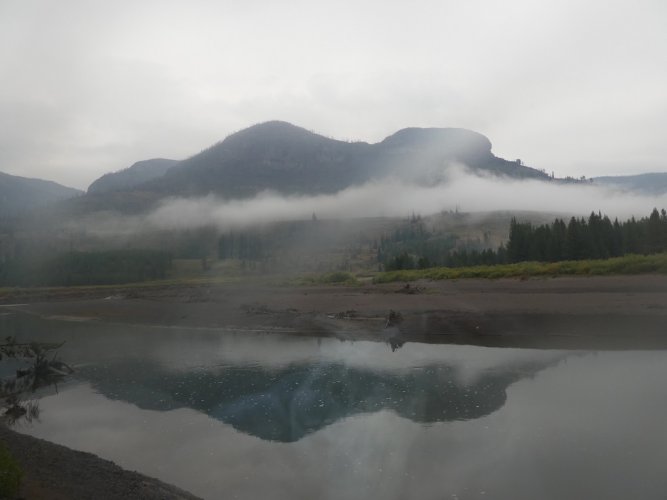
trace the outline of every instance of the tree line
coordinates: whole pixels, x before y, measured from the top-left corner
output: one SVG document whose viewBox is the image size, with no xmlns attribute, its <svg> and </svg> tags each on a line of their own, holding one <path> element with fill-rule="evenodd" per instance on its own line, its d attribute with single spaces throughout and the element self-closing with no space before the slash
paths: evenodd
<svg viewBox="0 0 667 500">
<path fill-rule="evenodd" d="M 218 259 L 229 259 L 250 260 L 257 261 L 265 258 L 272 252 L 267 241 L 267 238 L 260 234 L 249 232 L 236 232 L 230 231 L 229 233 L 221 235 L 218 240 Z"/>
<path fill-rule="evenodd" d="M 392 233 L 382 236 L 377 244 L 376 258 L 379 265 L 386 270 L 412 269 L 446 265 L 446 260 L 451 250 L 455 248 L 458 238 L 452 234 L 436 234 L 427 229 L 421 216 L 413 214 L 405 224 L 395 229 Z"/>
<path fill-rule="evenodd" d="M 638 220 L 633 217 L 625 222 L 613 221 L 599 213 L 591 213 L 588 219 L 572 217 L 567 223 L 562 219 L 556 219 L 553 223 L 536 226 L 526 222 L 522 223 L 511 219 L 509 239 L 506 248 L 507 262 L 536 261 L 552 262 L 568 260 L 603 259 L 630 254 L 649 254 L 667 251 L 667 213 L 664 208 L 660 213 L 655 208 L 649 216 Z"/>
<path fill-rule="evenodd" d="M 171 255 L 167 252 L 155 250 L 134 249 L 85 252 L 74 251 L 47 258 L 32 258 L 20 257 L 0 262 L 0 286 L 63 286 L 113 284 L 119 284 L 150 280 L 164 279 L 171 266 Z"/>
<path fill-rule="evenodd" d="M 654 209 L 649 216 L 639 219 L 633 218 L 620 223 L 617 218 L 612 222 L 608 216 L 592 212 L 588 218 L 571 217 L 568 222 L 558 218 L 549 224 L 537 225 L 511 218 L 508 242 L 496 249 L 468 247 L 453 248 L 457 240 L 452 240 L 450 248 L 440 248 L 429 244 L 429 235 L 418 229 L 393 235 L 389 240 L 399 251 L 387 257 L 385 249 L 389 247 L 384 239 L 378 251 L 378 261 L 385 270 L 416 269 L 436 266 L 457 267 L 514 263 L 525 261 L 555 262 L 569 260 L 604 259 L 631 254 L 649 254 L 667 251 L 667 211 Z"/>
</svg>

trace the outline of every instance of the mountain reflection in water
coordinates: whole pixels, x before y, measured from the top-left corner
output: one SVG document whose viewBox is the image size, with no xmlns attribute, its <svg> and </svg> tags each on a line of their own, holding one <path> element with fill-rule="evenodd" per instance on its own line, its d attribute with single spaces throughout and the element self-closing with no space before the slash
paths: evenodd
<svg viewBox="0 0 667 500">
<path fill-rule="evenodd" d="M 39 341 L 56 337 L 67 341 L 62 353 L 77 366 L 76 379 L 89 382 L 95 391 L 112 400 L 124 401 L 146 410 L 167 411 L 182 408 L 190 408 L 232 426 L 239 431 L 267 441 L 294 442 L 335 422 L 354 415 L 389 410 L 413 422 L 428 423 L 476 419 L 493 413 L 505 404 L 507 387 L 521 379 L 530 377 L 567 356 L 560 352 L 541 353 L 508 349 L 498 350 L 460 346 L 436 346 L 412 343 L 393 353 L 388 345 L 376 342 L 340 342 L 336 340 L 247 333 L 225 334 L 197 331 L 56 322 L 19 314 L 1 319 L 6 331 Z"/>
<path fill-rule="evenodd" d="M 39 419 L 19 431 L 107 458 L 124 467 L 167 481 L 208 499 L 229 498 L 316 498 L 339 500 L 365 498 L 439 500 L 446 498 L 510 498 L 519 500 L 577 498 L 664 498 L 667 487 L 663 468 L 667 458 L 665 381 L 667 377 L 667 351 L 554 351 L 408 343 L 396 352 L 380 342 L 351 342 L 295 336 L 47 321 L 18 314 L 0 317 L 0 330 L 25 340 L 66 341 L 60 355 L 76 368 L 75 377 L 59 387 L 59 394 L 36 394 L 42 411 Z"/>
<path fill-rule="evenodd" d="M 120 360 L 114 363 L 87 366 L 80 370 L 79 376 L 91 383 L 96 391 L 108 398 L 126 401 L 142 409 L 164 411 L 187 407 L 197 410 L 232 426 L 239 431 L 270 441 L 294 442 L 337 421 L 356 414 L 390 410 L 407 419 L 422 423 L 475 419 L 496 411 L 505 404 L 507 387 L 522 378 L 531 376 L 554 361 L 530 362 L 484 373 L 470 383 L 461 382 L 454 367 L 443 364 L 412 367 L 405 370 L 379 372 L 337 363 L 300 363 L 277 369 L 268 369 L 258 366 L 230 366 L 214 369 L 201 369 L 189 371 L 170 371 L 155 363 L 136 360 Z"/>
</svg>

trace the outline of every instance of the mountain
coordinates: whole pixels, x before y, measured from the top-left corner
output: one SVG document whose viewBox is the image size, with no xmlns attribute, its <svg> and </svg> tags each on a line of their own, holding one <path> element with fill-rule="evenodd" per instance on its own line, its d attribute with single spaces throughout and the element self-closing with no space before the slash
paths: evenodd
<svg viewBox="0 0 667 500">
<path fill-rule="evenodd" d="M 239 198 L 251 196 L 268 189 L 287 194 L 312 194 L 337 191 L 364 181 L 368 178 L 364 170 L 373 148 L 365 143 L 350 143 L 330 139 L 284 122 L 269 122 L 251 127 L 231 135 L 221 142 L 173 167 L 164 177 L 150 184 L 150 188 L 167 194 L 200 195 L 212 193 Z"/>
<path fill-rule="evenodd" d="M 17 214 L 34 209 L 43 207 L 51 203 L 79 196 L 83 193 L 76 189 L 63 186 L 54 182 L 45 180 L 21 177 L 0 172 L 0 214 L 5 215 Z"/>
<path fill-rule="evenodd" d="M 374 146 L 378 156 L 374 173 L 378 175 L 389 172 L 424 181 L 442 180 L 447 167 L 452 164 L 463 164 L 475 172 L 519 178 L 531 178 L 547 180 L 549 177 L 544 172 L 522 165 L 520 161 L 508 161 L 493 155 L 491 141 L 480 133 L 458 128 L 407 128 L 399 131 Z"/>
<path fill-rule="evenodd" d="M 453 164 L 463 164 L 474 172 L 518 178 L 549 179 L 543 172 L 524 166 L 518 161 L 507 161 L 492 154 L 490 141 L 484 136 L 469 130 L 453 128 L 405 128 L 375 144 L 334 140 L 285 122 L 273 121 L 252 126 L 229 136 L 222 141 L 183 161 L 157 159 L 139 162 L 125 170 L 105 175 L 91 184 L 87 195 L 70 203 L 70 208 L 77 213 L 105 210 L 135 212 L 147 209 L 162 198 L 169 196 L 201 196 L 213 194 L 229 198 L 246 198 L 267 190 L 285 194 L 309 195 L 333 193 L 365 182 L 393 177 L 408 182 L 431 184 L 445 180 L 448 167 Z"/>
<path fill-rule="evenodd" d="M 491 142 L 481 134 L 463 129 L 445 128 L 410 128 L 401 130 L 377 144 L 339 141 L 319 135 L 288 123 L 275 121 L 256 125 L 231 135 L 221 142 L 173 167 L 162 177 L 143 186 L 149 189 L 173 195 L 200 195 L 214 193 L 230 197 L 247 197 L 268 189 L 287 194 L 310 194 L 333 193 L 354 185 L 391 176 L 418 182 L 431 182 L 443 177 L 447 167 L 453 163 L 464 164 L 473 170 L 514 177 L 549 178 L 540 171 L 498 158 L 491 154 Z"/>
<path fill-rule="evenodd" d="M 158 158 L 148 160 L 140 161 L 125 169 L 115 172 L 106 174 L 92 183 L 88 188 L 87 193 L 105 193 L 115 191 L 131 190 L 149 181 L 163 176 L 167 171 L 171 167 L 178 163 L 178 161 L 167 159 Z"/>
<path fill-rule="evenodd" d="M 593 178 L 593 183 L 599 185 L 606 186 L 625 191 L 635 192 L 640 194 L 657 195 L 667 194 L 667 173 L 647 173 L 645 174 L 622 176 L 606 176 Z"/>
</svg>

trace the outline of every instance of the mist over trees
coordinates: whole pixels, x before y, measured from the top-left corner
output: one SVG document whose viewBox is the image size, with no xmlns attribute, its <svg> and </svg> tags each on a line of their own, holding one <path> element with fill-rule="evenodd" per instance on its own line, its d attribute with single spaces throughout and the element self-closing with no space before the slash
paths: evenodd
<svg viewBox="0 0 667 500">
<path fill-rule="evenodd" d="M 377 251 L 377 262 L 387 270 L 393 270 L 417 268 L 424 268 L 447 265 L 447 257 L 456 246 L 458 239 L 454 234 L 448 233 L 439 234 L 427 228 L 421 216 L 413 214 L 408 221 L 408 223 L 397 228 L 391 233 L 380 238 Z"/>
<path fill-rule="evenodd" d="M 225 274 L 350 271 L 354 272 L 504 264 L 528 261 L 550 262 L 619 257 L 628 254 L 649 254 L 667 251 L 667 211 L 654 209 L 648 217 L 620 221 L 595 212 L 586 217 L 557 218 L 550 223 L 522 222 L 507 214 L 476 216 L 451 211 L 423 218 L 414 214 L 406 219 L 384 218 L 329 220 L 312 217 L 306 220 L 276 222 L 265 225 L 222 230 L 213 226 L 193 229 L 149 232 L 123 240 L 96 239 L 72 234 L 61 240 L 15 238 L 10 235 L 0 241 L 0 286 L 60 286 L 117 284 L 200 275 L 213 276 Z M 533 213 L 533 221 L 548 221 L 546 217 L 536 218 Z"/>
<path fill-rule="evenodd" d="M 370 250 L 374 238 L 368 235 L 378 232 L 377 223 L 361 219 L 349 220 L 320 220 L 316 216 L 311 219 L 276 222 L 259 227 L 239 228 L 222 232 L 217 239 L 217 258 L 222 261 L 237 261 L 244 270 L 259 270 L 263 272 L 308 271 L 317 272 L 348 271 L 352 269 L 371 268 L 375 266 L 374 255 Z"/>
<path fill-rule="evenodd" d="M 387 270 L 413 269 L 437 266 L 456 267 L 513 263 L 528 261 L 553 262 L 569 260 L 605 259 L 630 254 L 651 254 L 667 251 L 667 211 L 654 209 L 649 216 L 638 220 L 633 218 L 620 223 L 617 218 L 612 222 L 608 216 L 593 212 L 588 218 L 573 217 L 567 222 L 558 218 L 549 224 L 535 225 L 529 222 L 520 222 L 513 218 L 510 223 L 508 242 L 494 250 L 490 248 L 456 247 L 456 239 L 433 238 L 416 219 L 411 229 L 398 230 L 390 237 L 382 240 L 378 253 L 378 262 Z"/>
<path fill-rule="evenodd" d="M 111 284 L 119 284 L 151 280 L 164 279 L 171 265 L 171 255 L 165 251 L 133 249 L 85 252 L 69 252 L 46 258 L 40 257 L 19 257 L 0 262 L 0 286 L 65 286 Z"/>
</svg>

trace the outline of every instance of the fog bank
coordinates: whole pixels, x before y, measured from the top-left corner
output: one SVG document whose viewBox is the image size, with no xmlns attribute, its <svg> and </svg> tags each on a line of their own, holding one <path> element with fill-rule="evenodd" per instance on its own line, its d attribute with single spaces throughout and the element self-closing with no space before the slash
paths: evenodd
<svg viewBox="0 0 667 500">
<path fill-rule="evenodd" d="M 221 229 L 238 228 L 277 221 L 306 219 L 315 214 L 316 218 L 339 219 L 362 217 L 400 217 L 414 213 L 429 215 L 442 211 L 457 210 L 465 212 L 511 211 L 535 211 L 586 216 L 595 210 L 620 219 L 647 216 L 654 207 L 660 208 L 667 205 L 664 197 L 643 196 L 616 191 L 609 188 L 587 184 L 567 184 L 530 180 L 500 180 L 496 177 L 479 177 L 458 169 L 450 171 L 448 182 L 429 186 L 410 184 L 393 180 L 372 183 L 346 189 L 335 194 L 308 196 L 287 196 L 271 192 L 264 192 L 253 198 L 241 200 L 226 200 L 213 196 L 198 198 L 177 198 L 167 200 L 144 218 L 140 225 L 158 229 L 190 229 L 203 226 L 214 226 Z"/>
</svg>

